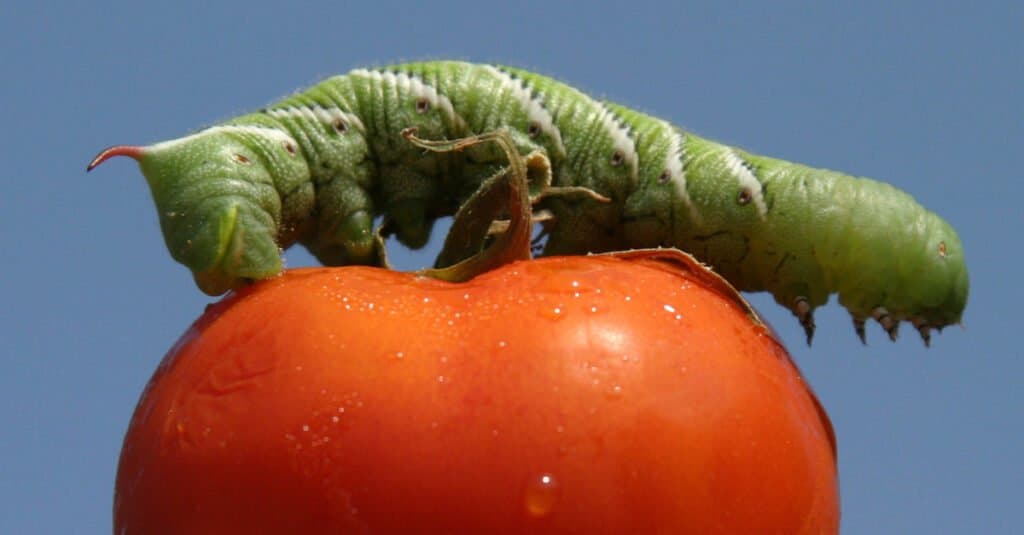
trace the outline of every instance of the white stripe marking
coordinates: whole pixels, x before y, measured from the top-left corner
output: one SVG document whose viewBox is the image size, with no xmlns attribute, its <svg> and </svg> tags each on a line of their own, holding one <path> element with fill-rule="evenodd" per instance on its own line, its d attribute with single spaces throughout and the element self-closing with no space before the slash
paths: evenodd
<svg viewBox="0 0 1024 535">
<path fill-rule="evenodd" d="M 305 119 L 321 123 L 327 125 L 333 125 L 337 120 L 341 119 L 347 124 L 354 127 L 361 132 L 365 132 L 365 128 L 359 117 L 354 114 L 345 112 L 336 107 L 325 108 L 318 105 L 313 106 L 306 105 L 302 106 L 291 106 L 283 108 L 270 109 L 266 112 L 271 116 L 277 118 L 296 118 Z"/>
<path fill-rule="evenodd" d="M 220 125 L 205 129 L 187 136 L 154 144 L 148 147 L 148 150 L 162 150 L 170 148 L 176 145 L 188 142 L 203 136 L 224 133 L 228 133 L 245 134 L 264 138 L 282 143 L 290 143 L 294 145 L 298 145 L 294 139 L 288 134 L 282 130 L 272 127 L 253 125 Z"/>
<path fill-rule="evenodd" d="M 678 197 L 686 207 L 695 222 L 699 222 L 701 218 L 699 213 L 689 197 L 686 178 L 683 167 L 683 153 L 684 137 L 671 125 L 662 120 L 662 126 L 669 134 L 669 146 L 665 158 L 664 169 L 669 170 L 670 180 L 674 186 Z"/>
<path fill-rule="evenodd" d="M 632 183 L 635 185 L 638 180 L 638 156 L 633 142 L 629 135 L 628 130 L 620 126 L 612 112 L 605 107 L 603 103 L 594 101 L 600 110 L 597 119 L 611 138 L 614 149 L 620 152 L 623 156 L 623 162 L 629 166 Z M 611 154 L 606 156 L 611 158 Z"/>
<path fill-rule="evenodd" d="M 439 94 L 435 88 L 424 83 L 418 78 L 402 72 L 396 73 L 388 71 L 383 72 L 364 69 L 355 69 L 348 74 L 352 75 L 369 78 L 383 85 L 387 85 L 398 90 L 408 92 L 417 98 L 424 98 L 433 107 L 440 109 L 459 132 L 467 129 L 466 122 L 455 111 L 451 102 L 446 96 Z"/>
<path fill-rule="evenodd" d="M 764 219 L 767 209 L 763 197 L 761 184 L 751 171 L 744 165 L 743 161 L 732 149 L 728 147 L 722 150 L 725 164 L 729 170 L 738 180 L 741 186 L 747 188 L 751 194 L 751 199 L 754 203 L 758 211 L 760 217 Z"/>
<path fill-rule="evenodd" d="M 527 89 L 522 80 L 514 78 L 507 73 L 489 65 L 485 65 L 484 69 L 489 73 L 499 79 L 502 85 L 512 96 L 518 100 L 522 108 L 527 114 L 529 121 L 538 125 L 543 133 L 547 134 L 552 140 L 558 153 L 556 157 L 560 159 L 565 157 L 566 152 L 560 132 L 554 124 L 553 118 L 549 111 L 538 100 L 533 98 L 531 91 Z"/>
</svg>

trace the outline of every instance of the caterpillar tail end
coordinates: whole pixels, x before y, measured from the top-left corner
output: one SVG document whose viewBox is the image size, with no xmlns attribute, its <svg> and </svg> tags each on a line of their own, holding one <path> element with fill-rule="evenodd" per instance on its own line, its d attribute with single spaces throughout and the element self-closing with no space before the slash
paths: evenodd
<svg viewBox="0 0 1024 535">
<path fill-rule="evenodd" d="M 126 156 L 134 159 L 139 160 L 143 152 L 143 147 L 127 145 L 119 145 L 107 148 L 102 151 L 87 165 L 86 172 L 89 172 L 110 158 L 120 156 Z"/>
</svg>

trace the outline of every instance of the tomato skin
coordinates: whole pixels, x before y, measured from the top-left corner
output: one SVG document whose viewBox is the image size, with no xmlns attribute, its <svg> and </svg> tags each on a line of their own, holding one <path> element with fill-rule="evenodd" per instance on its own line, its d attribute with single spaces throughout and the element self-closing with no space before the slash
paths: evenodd
<svg viewBox="0 0 1024 535">
<path fill-rule="evenodd" d="M 170 351 L 143 394 L 125 439 L 115 489 L 115 533 L 837 533 L 839 504 L 833 435 L 827 418 L 786 353 L 769 332 L 728 299 L 657 261 L 630 261 L 604 256 L 552 258 L 512 264 L 460 285 L 390 271 L 359 267 L 300 269 L 242 291 L 213 306 Z"/>
</svg>

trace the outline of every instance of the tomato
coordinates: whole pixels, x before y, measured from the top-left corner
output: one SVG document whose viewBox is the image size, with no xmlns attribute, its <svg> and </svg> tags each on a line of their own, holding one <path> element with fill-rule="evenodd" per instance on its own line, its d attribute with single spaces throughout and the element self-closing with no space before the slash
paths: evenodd
<svg viewBox="0 0 1024 535">
<path fill-rule="evenodd" d="M 833 533 L 838 531 L 839 505 L 833 434 L 827 417 L 777 339 L 738 303 L 692 274 L 657 259 L 598 256 L 554 258 L 513 263 L 459 285 L 371 267 L 297 269 L 239 292 L 210 308 L 168 353 L 143 394 L 126 435 L 116 483 L 115 533 Z"/>
</svg>

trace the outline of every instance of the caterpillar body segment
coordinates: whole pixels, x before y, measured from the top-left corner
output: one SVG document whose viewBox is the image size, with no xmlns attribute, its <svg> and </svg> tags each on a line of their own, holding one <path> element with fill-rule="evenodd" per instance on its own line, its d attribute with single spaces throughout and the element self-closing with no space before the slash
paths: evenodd
<svg viewBox="0 0 1024 535">
<path fill-rule="evenodd" d="M 660 246 L 678 247 L 699 257 L 741 290 L 768 291 L 799 318 L 810 340 L 814 330 L 813 311 L 835 293 L 852 316 L 857 333 L 863 338 L 865 320 L 874 319 L 894 338 L 900 321 L 910 321 L 928 343 L 930 331 L 959 321 L 967 300 L 968 278 L 960 240 L 950 225 L 906 194 L 883 183 L 760 156 L 692 135 L 665 121 L 613 103 L 599 101 L 553 79 L 514 68 L 456 62 L 427 62 L 353 71 L 329 79 L 266 108 L 178 139 L 143 147 L 114 147 L 100 154 L 88 169 L 115 155 L 136 158 L 152 189 L 166 242 L 173 257 L 191 269 L 202 291 L 216 295 L 251 280 L 273 276 L 282 269 L 279 250 L 299 241 L 327 265 L 372 264 L 382 257 L 373 227 L 374 218 L 383 215 L 401 242 L 416 249 L 426 243 L 435 219 L 452 214 L 508 161 L 494 143 L 476 144 L 456 152 L 428 152 L 408 141 L 402 133 L 412 128 L 421 140 L 453 140 L 506 128 L 519 154 L 540 154 L 551 174 L 550 194 L 535 192 L 535 211 L 547 216 L 545 254 L 575 254 Z"/>
</svg>

